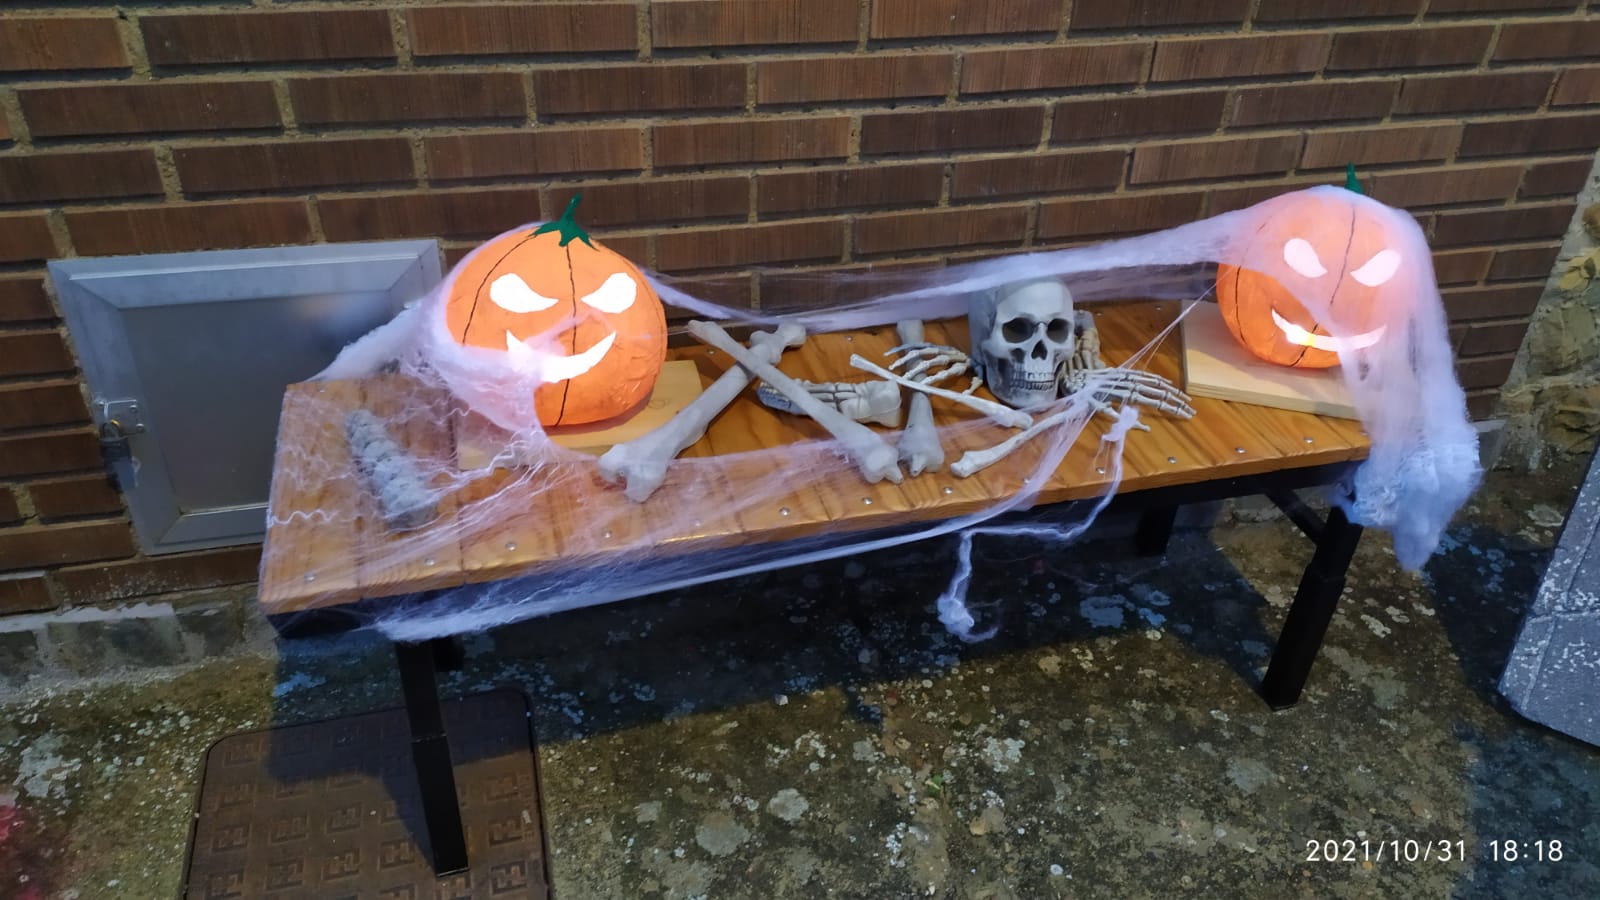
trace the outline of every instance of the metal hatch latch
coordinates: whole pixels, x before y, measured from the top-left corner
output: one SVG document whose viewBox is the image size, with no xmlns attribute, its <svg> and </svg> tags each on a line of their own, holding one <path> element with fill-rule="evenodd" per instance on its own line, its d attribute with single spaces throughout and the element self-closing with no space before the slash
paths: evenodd
<svg viewBox="0 0 1600 900">
<path fill-rule="evenodd" d="M 142 419 L 140 402 L 134 399 L 102 400 L 98 401 L 99 422 L 98 433 L 103 455 L 108 464 L 131 460 L 132 454 L 128 441 L 132 435 L 143 433 L 147 429 Z"/>
</svg>

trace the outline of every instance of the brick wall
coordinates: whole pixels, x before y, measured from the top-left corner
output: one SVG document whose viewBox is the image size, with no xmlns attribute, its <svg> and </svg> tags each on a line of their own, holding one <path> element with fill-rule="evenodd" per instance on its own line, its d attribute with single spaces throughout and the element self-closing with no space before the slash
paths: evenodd
<svg viewBox="0 0 1600 900">
<path fill-rule="evenodd" d="M 1600 139 L 1600 22 L 1584 0 L 866 0 L 446 3 L 294 0 L 95 3 L 91 0 L 13 0 L 0 15 L 0 614 L 252 580 L 254 548 L 153 559 L 137 558 L 120 499 L 106 484 L 72 354 L 41 269 L 48 258 L 386 238 L 441 237 L 451 263 L 482 237 L 558 209 L 580 187 L 593 231 L 642 263 L 673 273 L 705 273 L 705 291 L 720 302 L 773 305 L 817 299 L 776 296 L 748 266 L 846 266 L 872 260 L 934 259 L 1054 246 L 1167 227 L 1249 204 L 1290 187 L 1338 180 L 1346 162 L 1360 166 L 1376 198 L 1414 210 L 1432 237 L 1473 410 L 1485 414 L 1509 369 Z"/>
</svg>

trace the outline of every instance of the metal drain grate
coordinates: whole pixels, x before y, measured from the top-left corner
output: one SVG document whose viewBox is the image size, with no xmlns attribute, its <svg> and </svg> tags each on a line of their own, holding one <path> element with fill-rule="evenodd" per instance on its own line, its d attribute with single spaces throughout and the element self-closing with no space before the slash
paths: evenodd
<svg viewBox="0 0 1600 900">
<path fill-rule="evenodd" d="M 549 894 L 535 764 L 526 697 L 514 691 L 495 691 L 443 703 L 459 790 L 471 868 L 439 879 L 433 875 L 410 754 L 410 737 L 403 709 L 227 736 L 208 751 L 191 845 L 185 896 L 194 900 L 318 898 L 396 900 L 435 898 L 547 898 Z"/>
</svg>

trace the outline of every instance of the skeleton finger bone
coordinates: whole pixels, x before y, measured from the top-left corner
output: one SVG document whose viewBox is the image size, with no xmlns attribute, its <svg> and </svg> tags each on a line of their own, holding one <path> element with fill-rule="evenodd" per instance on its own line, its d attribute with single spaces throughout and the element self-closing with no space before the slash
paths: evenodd
<svg viewBox="0 0 1600 900">
<path fill-rule="evenodd" d="M 936 387 L 923 382 L 914 381 L 885 369 L 857 355 L 852 355 L 850 361 L 852 366 L 919 392 L 942 397 L 972 408 L 1006 427 L 1026 428 L 1034 421 L 1027 413 L 981 398 Z"/>
<path fill-rule="evenodd" d="M 1066 409 L 1045 417 L 1026 429 L 1000 443 L 988 448 L 968 451 L 950 467 L 951 472 L 960 478 L 965 478 L 1004 459 L 1016 450 L 1039 434 L 1072 418 L 1084 415 L 1083 411 L 1074 404 L 1069 404 Z"/>
<path fill-rule="evenodd" d="M 856 422 L 869 422 L 889 427 L 897 427 L 901 420 L 902 399 L 899 387 L 884 381 L 816 383 L 797 379 L 798 384 L 822 402 Z M 790 402 L 787 397 L 770 385 L 763 383 L 757 389 L 758 400 L 766 406 L 786 412 L 803 415 L 803 411 Z"/>
<path fill-rule="evenodd" d="M 869 428 L 842 415 L 813 396 L 794 380 L 734 341 L 721 327 L 711 322 L 696 320 L 687 324 L 686 331 L 698 340 L 729 354 L 737 363 L 779 391 L 837 439 L 869 483 L 876 483 L 885 479 L 897 484 L 903 479 L 895 449 Z"/>
<path fill-rule="evenodd" d="M 630 441 L 615 445 L 598 459 L 600 474 L 611 483 L 625 481 L 625 496 L 636 502 L 644 502 L 663 482 L 669 464 L 676 456 L 703 436 L 711 421 L 732 403 L 749 383 L 750 373 L 738 365 L 728 368 L 716 381 L 665 424 Z M 751 337 L 751 354 L 767 363 L 775 363 L 786 349 L 799 347 L 805 340 L 804 328 L 785 323 L 773 332 L 758 332 Z"/>
<path fill-rule="evenodd" d="M 907 417 L 907 423 L 897 443 L 898 456 L 913 477 L 925 471 L 936 472 L 943 467 L 944 453 L 932 415 L 931 400 L 925 393 L 913 392 Z M 923 338 L 923 323 L 919 320 L 905 320 L 897 323 L 897 333 L 903 344 L 919 344 Z"/>
</svg>

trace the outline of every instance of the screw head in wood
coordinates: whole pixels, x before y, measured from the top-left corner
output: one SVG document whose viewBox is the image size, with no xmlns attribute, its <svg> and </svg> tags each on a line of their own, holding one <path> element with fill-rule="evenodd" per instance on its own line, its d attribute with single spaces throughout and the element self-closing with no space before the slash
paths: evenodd
<svg viewBox="0 0 1600 900">
<path fill-rule="evenodd" d="M 1236 454 L 1244 455 L 1246 451 L 1245 448 L 1241 447 L 1236 447 L 1235 450 Z"/>
<path fill-rule="evenodd" d="M 1167 460 L 1169 464 L 1176 464 L 1178 460 L 1173 456 L 1168 456 Z"/>
<path fill-rule="evenodd" d="M 780 516 L 785 517 L 790 516 L 791 512 L 788 507 L 781 507 L 779 511 Z"/>
<path fill-rule="evenodd" d="M 954 491 L 953 487 L 949 486 L 942 487 L 942 493 L 945 495 L 953 495 Z"/>
<path fill-rule="evenodd" d="M 517 544 L 514 542 L 507 542 L 505 545 L 505 549 L 508 551 L 515 551 L 517 548 Z"/>
</svg>

